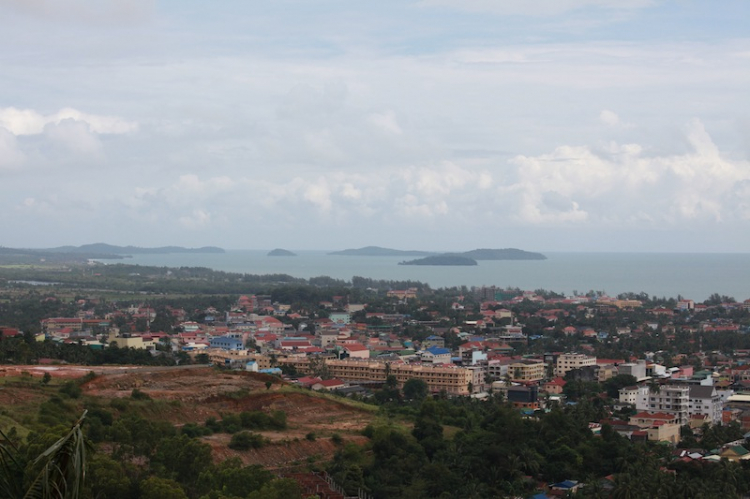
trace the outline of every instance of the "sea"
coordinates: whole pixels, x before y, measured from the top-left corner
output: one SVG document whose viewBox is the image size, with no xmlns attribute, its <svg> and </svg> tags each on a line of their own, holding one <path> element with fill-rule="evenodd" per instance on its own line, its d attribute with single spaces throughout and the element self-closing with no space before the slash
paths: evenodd
<svg viewBox="0 0 750 499">
<path fill-rule="evenodd" d="M 388 280 L 411 280 L 426 283 L 435 288 L 462 286 L 473 287 L 490 286 L 519 288 L 525 290 L 543 289 L 568 295 L 597 291 L 612 296 L 625 292 L 646 293 L 650 296 L 704 300 L 715 293 L 742 301 L 750 298 L 750 253 L 601 253 L 543 252 L 547 260 L 482 261 L 476 266 L 404 266 L 397 263 L 412 257 L 376 257 L 329 255 L 329 251 L 294 251 L 298 256 L 268 257 L 268 250 L 229 250 L 225 253 L 207 254 L 145 254 L 126 259 L 106 262 L 169 267 L 204 267 L 222 271 L 251 274 L 285 274 L 301 278 L 325 276 L 349 281 L 354 276 Z"/>
</svg>

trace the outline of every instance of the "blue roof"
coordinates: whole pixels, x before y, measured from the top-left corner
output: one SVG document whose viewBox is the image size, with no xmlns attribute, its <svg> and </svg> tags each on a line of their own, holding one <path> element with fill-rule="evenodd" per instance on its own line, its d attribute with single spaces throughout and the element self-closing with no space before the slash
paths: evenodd
<svg viewBox="0 0 750 499">
<path fill-rule="evenodd" d="M 442 340 L 443 338 L 439 336 L 435 335 L 431 335 L 426 338 L 426 340 Z"/>
<path fill-rule="evenodd" d="M 429 348 L 425 351 L 427 351 L 434 355 L 441 355 L 450 354 L 450 350 L 448 349 L 434 346 Z"/>
<path fill-rule="evenodd" d="M 578 483 L 577 481 L 570 480 L 567 480 L 554 484 L 554 487 L 559 488 L 572 488 L 579 484 Z"/>
</svg>

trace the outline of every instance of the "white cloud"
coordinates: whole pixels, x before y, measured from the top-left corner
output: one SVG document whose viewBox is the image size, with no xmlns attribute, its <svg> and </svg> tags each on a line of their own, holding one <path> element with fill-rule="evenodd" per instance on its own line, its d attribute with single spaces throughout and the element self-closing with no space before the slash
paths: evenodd
<svg viewBox="0 0 750 499">
<path fill-rule="evenodd" d="M 567 12 L 591 7 L 616 10 L 640 9 L 654 5 L 654 0 L 536 0 L 532 1 L 522 0 L 421 0 L 420 5 L 431 7 L 446 7 L 479 12 L 491 12 L 496 14 L 505 15 L 553 16 Z"/>
<path fill-rule="evenodd" d="M 329 212 L 332 206 L 331 193 L 327 181 L 323 178 L 319 178 L 316 182 L 309 184 L 305 190 L 303 195 L 304 199 L 316 205 L 322 212 Z"/>
<path fill-rule="evenodd" d="M 370 122 L 383 131 L 394 134 L 402 134 L 403 132 L 397 121 L 395 114 L 391 109 L 382 113 L 373 113 L 367 118 Z"/>
<path fill-rule="evenodd" d="M 12 107 L 0 108 L 0 127 L 4 127 L 16 136 L 41 134 L 47 125 L 60 123 L 68 120 L 83 123 L 93 132 L 99 134 L 122 134 L 136 131 L 138 127 L 135 122 L 129 122 L 118 117 L 95 115 L 82 112 L 72 108 L 64 108 L 56 113 L 45 115 L 30 109 L 19 109 Z"/>
<path fill-rule="evenodd" d="M 211 225 L 211 215 L 205 211 L 196 208 L 190 215 L 183 216 L 178 219 L 182 227 L 191 230 L 197 230 L 206 228 Z"/>
<path fill-rule="evenodd" d="M 1 7 L 26 15 L 40 18 L 80 22 L 91 22 L 113 24 L 132 23 L 136 21 L 141 21 L 150 16 L 153 12 L 155 0 L 67 0 L 63 1 L 55 0 L 3 0 Z"/>
<path fill-rule="evenodd" d="M 21 150 L 20 150 L 16 136 L 5 129 L 0 127 L 0 171 L 18 168 L 25 161 L 25 156 Z"/>
</svg>

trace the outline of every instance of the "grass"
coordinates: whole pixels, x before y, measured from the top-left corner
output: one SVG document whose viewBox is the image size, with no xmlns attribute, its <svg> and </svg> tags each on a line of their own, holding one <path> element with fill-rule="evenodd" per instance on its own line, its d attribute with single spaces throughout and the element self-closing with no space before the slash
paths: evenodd
<svg viewBox="0 0 750 499">
<path fill-rule="evenodd" d="M 12 427 L 15 427 L 17 433 L 19 437 L 24 438 L 27 436 L 30 430 L 18 422 L 14 419 L 8 416 L 4 415 L 0 415 L 0 430 L 7 434 Z"/>
<path fill-rule="evenodd" d="M 334 395 L 320 391 L 314 391 L 289 385 L 286 385 L 274 391 L 278 393 L 296 393 L 306 395 L 315 398 L 319 398 L 331 401 L 331 402 L 365 411 L 374 413 L 378 412 L 379 408 L 378 406 Z M 258 395 L 258 391 L 254 394 Z"/>
</svg>

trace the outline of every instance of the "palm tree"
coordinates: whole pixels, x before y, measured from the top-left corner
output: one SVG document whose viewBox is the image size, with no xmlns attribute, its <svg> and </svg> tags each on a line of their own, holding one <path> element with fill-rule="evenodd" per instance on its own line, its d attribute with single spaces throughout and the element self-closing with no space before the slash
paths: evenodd
<svg viewBox="0 0 750 499">
<path fill-rule="evenodd" d="M 74 423 L 69 432 L 58 440 L 38 456 L 34 461 L 35 465 L 43 463 L 43 466 L 29 487 L 25 490 L 23 482 L 23 472 L 24 466 L 17 448 L 0 432 L 7 444 L 0 444 L 0 495 L 9 499 L 77 499 L 81 495 L 85 474 L 87 445 L 81 427 L 87 411 L 84 411 L 81 417 Z"/>
</svg>

